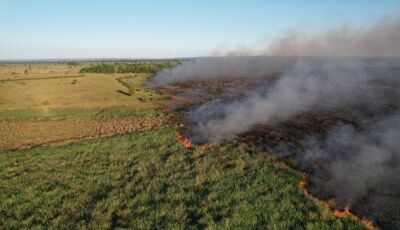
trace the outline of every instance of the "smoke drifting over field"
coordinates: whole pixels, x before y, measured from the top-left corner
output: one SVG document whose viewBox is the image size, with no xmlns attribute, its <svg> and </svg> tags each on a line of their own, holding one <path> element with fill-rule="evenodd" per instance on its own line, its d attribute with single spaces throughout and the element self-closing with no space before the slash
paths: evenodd
<svg viewBox="0 0 400 230">
<path fill-rule="evenodd" d="M 392 229 L 400 229 L 400 181 L 399 177 L 400 173 L 400 145 L 399 141 L 400 133 L 400 113 L 398 112 L 393 114 L 379 118 L 363 130 L 355 130 L 351 125 L 338 125 L 331 129 L 330 132 L 324 141 L 320 141 L 310 137 L 307 144 L 307 149 L 304 154 L 298 158 L 303 167 L 312 169 L 315 171 L 310 178 L 311 183 L 318 186 L 312 189 L 318 194 L 329 194 L 335 198 L 336 203 L 342 206 L 352 206 L 356 204 L 356 209 L 364 215 L 369 215 L 376 220 L 384 219 L 390 220 L 383 224 L 385 228 Z M 324 170 L 323 174 L 320 170 Z"/>
<path fill-rule="evenodd" d="M 388 99 L 393 100 L 399 98 L 397 89 L 390 85 L 384 85 L 376 86 L 373 81 L 377 77 L 366 73 L 366 69 L 362 68 L 362 63 L 352 60 L 333 61 L 309 60 L 295 62 L 272 87 L 260 87 L 247 92 L 245 97 L 228 103 L 215 101 L 202 105 L 191 116 L 199 123 L 194 129 L 199 142 L 216 141 L 233 138 L 237 135 L 251 130 L 252 126 L 259 124 L 275 124 L 286 120 L 298 114 L 315 110 L 322 110 L 351 105 L 371 103 Z M 391 82 L 391 78 L 385 80 Z"/>
<path fill-rule="evenodd" d="M 157 84 L 173 83 L 191 80 L 202 80 L 225 79 L 231 79 L 241 77 L 261 77 L 273 73 L 280 72 L 287 68 L 293 61 L 291 58 L 269 57 L 230 57 L 218 58 L 212 57 L 214 58 L 199 58 L 181 65 L 179 65 L 171 69 L 164 69 L 151 79 L 152 81 Z"/>
<path fill-rule="evenodd" d="M 389 219 L 382 225 L 390 229 L 400 229 L 400 176 L 400 114 L 398 110 L 400 103 L 400 58 L 348 58 L 338 56 L 400 56 L 400 21 L 396 19 L 386 19 L 366 29 L 340 28 L 312 37 L 293 33 L 273 42 L 268 50 L 269 54 L 303 56 L 332 56 L 315 58 L 295 57 L 231 57 L 198 59 L 159 73 L 152 80 L 157 84 L 196 80 L 227 79 L 241 77 L 261 77 L 275 73 L 280 73 L 280 77 L 272 84 L 258 85 L 250 90 L 236 92 L 241 96 L 229 101 L 217 99 L 199 106 L 190 113 L 189 119 L 192 124 L 189 131 L 191 140 L 198 143 L 226 141 L 251 131 L 255 126 L 267 124 L 273 126 L 304 113 L 331 111 L 344 108 L 362 108 L 391 106 L 390 112 L 375 115 L 365 110 L 350 111 L 352 116 L 356 117 L 362 128 L 341 124 L 333 127 L 323 139 L 310 136 L 306 138 L 306 146 L 303 153 L 294 156 L 299 166 L 312 170 L 311 182 L 318 187 L 315 191 L 330 194 L 341 207 L 357 204 L 360 213 L 373 217 L 378 223 L 381 217 Z M 359 203 L 366 196 L 367 204 Z"/>
</svg>

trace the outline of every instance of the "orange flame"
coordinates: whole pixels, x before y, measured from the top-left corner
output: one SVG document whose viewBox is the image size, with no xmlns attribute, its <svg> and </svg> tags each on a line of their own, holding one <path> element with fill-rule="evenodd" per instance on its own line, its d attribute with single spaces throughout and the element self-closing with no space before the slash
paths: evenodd
<svg viewBox="0 0 400 230">
<path fill-rule="evenodd" d="M 184 146 L 184 147 L 188 148 L 192 146 L 192 145 L 191 141 L 186 138 L 185 138 L 183 134 L 179 133 L 179 129 L 185 128 L 185 125 L 182 123 L 180 123 L 177 127 L 178 134 L 177 138 L 179 142 L 180 141 Z"/>
<path fill-rule="evenodd" d="M 187 148 L 188 148 L 192 146 L 192 142 L 191 144 L 190 140 L 186 139 L 182 134 L 178 134 L 178 138 L 177 136 L 178 141 L 179 141 Z"/>
<path fill-rule="evenodd" d="M 334 210 L 334 216 L 341 218 L 349 217 L 356 220 L 360 221 L 366 228 L 371 230 L 376 229 L 373 225 L 374 224 L 372 220 L 367 218 L 363 218 L 361 219 L 354 214 L 350 212 L 350 211 L 349 207 L 345 207 L 343 211 L 338 210 Z"/>
<path fill-rule="evenodd" d="M 361 221 L 367 228 L 368 229 L 372 230 L 375 229 L 373 220 L 366 218 L 362 218 Z"/>
<path fill-rule="evenodd" d="M 193 145 L 190 140 L 185 137 L 181 132 L 180 134 L 180 129 L 186 128 L 184 127 L 186 126 L 182 123 L 181 122 L 178 126 L 177 124 L 177 130 L 178 134 L 177 138 L 179 142 L 180 141 L 184 146 L 184 147 L 189 148 L 193 146 Z M 202 149 L 207 149 L 209 146 L 209 144 L 207 143 L 201 146 Z"/>
<path fill-rule="evenodd" d="M 307 185 L 308 185 L 306 181 L 302 180 L 302 182 L 301 180 L 299 185 L 301 189 L 302 188 L 304 191 L 306 189 Z"/>
<path fill-rule="evenodd" d="M 375 230 L 374 224 L 373 220 L 366 218 L 361 218 L 361 219 L 351 212 L 349 207 L 345 207 L 343 211 L 337 210 L 338 209 L 333 210 L 333 214 L 335 217 L 342 218 L 349 217 L 356 220 L 361 222 L 367 229 L 371 230 Z M 301 180 L 299 184 L 300 188 L 308 195 L 310 195 L 307 190 L 308 183 L 304 180 Z M 334 209 L 335 206 L 335 202 L 332 200 L 330 200 L 325 202 L 326 204 L 329 208 Z"/>
<path fill-rule="evenodd" d="M 351 217 L 354 216 L 349 210 L 349 207 L 345 207 L 343 211 L 338 210 L 334 210 L 334 216 L 341 218 L 343 218 L 349 216 Z"/>
</svg>

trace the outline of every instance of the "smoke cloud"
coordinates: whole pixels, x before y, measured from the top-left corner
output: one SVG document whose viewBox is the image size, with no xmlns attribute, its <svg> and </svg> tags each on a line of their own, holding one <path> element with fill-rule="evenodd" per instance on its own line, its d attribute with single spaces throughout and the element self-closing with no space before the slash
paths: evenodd
<svg viewBox="0 0 400 230">
<path fill-rule="evenodd" d="M 157 84 L 173 83 L 191 80 L 202 80 L 225 79 L 231 79 L 241 77 L 260 77 L 274 73 L 281 72 L 287 68 L 293 61 L 293 58 L 271 57 L 226 57 L 222 58 L 212 57 L 207 58 L 199 58 L 182 64 L 170 69 L 165 69 L 161 71 L 150 80 Z"/>
<path fill-rule="evenodd" d="M 400 57 L 400 17 L 388 17 L 378 21 L 373 25 L 362 27 L 357 27 L 349 25 L 339 26 L 324 33 L 316 34 L 309 34 L 296 30 L 292 30 L 273 40 L 269 43 L 263 51 L 252 51 L 243 47 L 237 50 L 230 50 L 226 52 L 219 51 L 213 54 L 221 57 L 198 58 L 175 67 L 175 68 L 163 70 L 153 77 L 152 81 L 157 84 L 161 84 L 179 82 L 190 80 L 226 79 L 244 76 L 249 77 L 259 77 L 273 73 L 279 72 L 283 72 L 292 66 L 296 59 L 305 57 Z M 255 54 L 260 56 L 249 56 Z"/>
<path fill-rule="evenodd" d="M 357 27 L 349 25 L 344 25 L 331 30 L 325 33 L 311 35 L 294 30 L 288 32 L 279 38 L 273 41 L 265 50 L 265 54 L 274 55 L 299 56 L 360 56 L 400 56 L 400 17 L 391 17 L 383 19 L 372 25 L 365 27 Z"/>
<path fill-rule="evenodd" d="M 400 114 L 396 113 L 387 117 L 382 118 L 366 130 L 358 131 L 349 125 L 338 125 L 331 129 L 326 139 L 322 142 L 310 137 L 307 144 L 308 148 L 301 160 L 308 166 L 317 162 L 322 162 L 319 164 L 328 164 L 329 174 L 325 183 L 326 190 L 335 191 L 337 197 L 342 198 L 341 202 L 348 205 L 370 188 L 373 188 L 382 183 L 392 183 L 394 184 L 399 182 L 398 176 L 400 172 L 400 144 L 398 140 L 400 136 Z M 333 160 L 332 155 L 337 155 Z"/>
<path fill-rule="evenodd" d="M 387 100 L 395 100 L 399 97 L 397 89 L 390 85 L 377 85 L 373 82 L 377 77 L 371 74 L 372 70 L 368 70 L 366 63 L 352 59 L 309 59 L 296 61 L 291 68 L 287 70 L 273 86 L 265 87 L 261 86 L 248 92 L 246 96 L 228 103 L 215 101 L 202 105 L 190 115 L 198 124 L 192 128 L 195 134 L 196 141 L 203 142 L 216 141 L 234 138 L 237 135 L 251 130 L 254 125 L 261 124 L 275 124 L 286 120 L 301 113 L 317 110 L 324 110 L 352 105 L 379 102 Z M 390 67 L 384 67 L 387 81 L 392 82 Z M 378 79 L 383 80 L 382 75 Z"/>
</svg>

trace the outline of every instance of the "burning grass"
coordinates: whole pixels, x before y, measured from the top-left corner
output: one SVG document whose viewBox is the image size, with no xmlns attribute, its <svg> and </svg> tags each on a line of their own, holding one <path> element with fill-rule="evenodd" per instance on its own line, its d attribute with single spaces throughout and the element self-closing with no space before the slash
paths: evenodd
<svg viewBox="0 0 400 230">
<path fill-rule="evenodd" d="M 368 218 L 360 218 L 351 212 L 349 207 L 345 207 L 343 210 L 339 210 L 335 208 L 335 201 L 331 200 L 325 202 L 327 208 L 331 209 L 332 211 L 333 216 L 337 217 L 338 218 L 349 218 L 353 220 L 357 221 L 361 223 L 365 226 L 366 229 L 373 230 L 377 229 L 374 225 L 374 221 Z M 312 196 L 307 190 L 308 185 L 307 181 L 303 180 L 301 180 L 299 184 L 299 186 L 304 192 L 306 196 L 312 197 Z"/>
<path fill-rule="evenodd" d="M 176 139 L 177 132 L 168 128 L 167 130 L 150 131 L 95 140 L 84 141 L 62 146 L 41 147 L 24 150 L 4 152 L 0 154 L 0 223 L 3 228 L 159 228 L 254 228 L 281 229 L 364 229 L 363 225 L 349 218 L 336 218 L 323 203 L 305 195 L 297 185 L 303 176 L 291 169 L 274 157 L 238 146 L 224 145 L 214 145 L 206 149 L 199 147 L 184 148 Z"/>
</svg>

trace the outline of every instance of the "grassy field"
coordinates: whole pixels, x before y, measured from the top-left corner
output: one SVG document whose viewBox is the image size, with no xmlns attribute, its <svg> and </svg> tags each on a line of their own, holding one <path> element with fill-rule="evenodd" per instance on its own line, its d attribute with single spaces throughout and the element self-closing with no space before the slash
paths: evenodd
<svg viewBox="0 0 400 230">
<path fill-rule="evenodd" d="M 142 85 L 146 80 L 150 73 L 111 73 L 107 74 L 97 73 L 80 73 L 80 68 L 92 65 L 89 63 L 74 65 L 55 63 L 42 64 L 38 63 L 30 64 L 9 64 L 0 66 L 0 111 L 8 110 L 31 109 L 42 110 L 66 108 L 96 108 L 119 107 L 123 106 L 138 109 L 156 107 L 151 101 L 156 101 L 168 99 L 166 95 L 161 95 L 143 89 Z"/>
<path fill-rule="evenodd" d="M 171 99 L 168 95 L 157 94 L 141 87 L 150 73 L 107 74 L 95 73 L 79 73 L 80 69 L 94 63 L 25 63 L 0 65 L 0 225 L 2 229 L 113 229 L 118 228 L 141 229 L 219 229 L 223 228 L 300 229 L 364 229 L 363 225 L 349 217 L 343 218 L 334 217 L 326 204 L 310 197 L 298 186 L 304 175 L 291 169 L 280 160 L 268 155 L 239 146 L 225 145 L 215 145 L 205 150 L 199 147 L 185 148 L 176 140 L 177 134 L 173 128 L 174 116 L 171 112 L 159 110 L 159 102 Z"/>
<path fill-rule="evenodd" d="M 83 142 L 57 147 L 44 147 L 21 151 L 4 152 L 0 156 L 0 223 L 3 228 L 31 228 L 35 227 L 108 229 L 113 228 L 136 228 L 140 229 L 165 228 L 228 228 L 235 227 L 279 229 L 362 229 L 362 226 L 349 219 L 335 219 L 325 205 L 306 196 L 298 186 L 302 175 L 290 169 L 286 165 L 267 155 L 254 152 L 249 152 L 239 147 L 225 146 L 218 146 L 207 149 L 185 149 L 175 140 L 176 134 L 174 130 L 164 129 Z"/>
<path fill-rule="evenodd" d="M 148 93 L 144 91 L 136 92 L 132 97 L 123 93 L 128 90 L 115 79 L 124 76 L 120 74 L 86 74 L 82 77 L 76 77 L 64 78 L 58 77 L 46 79 L 35 79 L 16 81 L 6 81 L 0 82 L 0 110 L 12 110 L 30 108 L 34 109 L 43 108 L 69 108 L 73 107 L 90 108 L 121 106 L 128 106 L 134 108 L 148 108 L 154 106 L 141 99 L 149 97 Z M 135 77 L 136 84 L 139 84 L 147 78 L 148 74 L 138 74 Z"/>
</svg>

